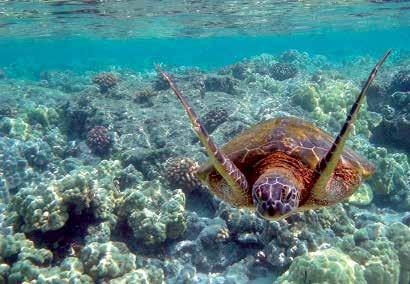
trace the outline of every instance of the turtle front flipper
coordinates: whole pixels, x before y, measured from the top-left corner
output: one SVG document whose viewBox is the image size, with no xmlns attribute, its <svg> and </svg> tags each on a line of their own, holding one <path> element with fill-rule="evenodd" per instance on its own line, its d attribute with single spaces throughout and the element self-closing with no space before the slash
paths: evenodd
<svg viewBox="0 0 410 284">
<path fill-rule="evenodd" d="M 353 124 L 356 120 L 357 114 L 364 100 L 364 98 L 370 85 L 374 79 L 380 67 L 385 61 L 392 51 L 388 50 L 375 66 L 371 72 L 366 82 L 352 107 L 340 132 L 332 144 L 330 148 L 316 166 L 314 173 L 312 192 L 313 198 L 324 200 L 326 200 L 327 192 L 327 185 L 338 163 L 343 152 L 344 146 L 350 132 Z"/>
<path fill-rule="evenodd" d="M 204 147 L 214 166 L 214 167 L 227 183 L 229 187 L 225 188 L 225 201 L 230 201 L 233 205 L 240 206 L 245 204 L 249 204 L 250 195 L 248 193 L 248 183 L 246 178 L 231 160 L 226 156 L 224 154 L 214 142 L 201 122 L 199 117 L 179 90 L 171 77 L 158 66 L 157 67 L 158 71 L 168 83 L 171 88 L 182 104 L 190 119 L 194 130 Z"/>
</svg>

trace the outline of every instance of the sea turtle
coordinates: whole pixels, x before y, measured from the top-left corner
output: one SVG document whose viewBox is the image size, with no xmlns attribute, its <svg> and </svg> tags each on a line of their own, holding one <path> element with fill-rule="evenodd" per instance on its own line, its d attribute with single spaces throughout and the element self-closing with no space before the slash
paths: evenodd
<svg viewBox="0 0 410 284">
<path fill-rule="evenodd" d="M 187 112 L 195 131 L 206 150 L 210 160 L 197 170 L 197 176 L 219 198 L 239 208 L 252 208 L 263 218 L 270 220 L 277 220 L 286 217 L 295 212 L 319 208 L 337 203 L 350 196 L 359 186 L 363 178 L 370 176 L 374 171 L 374 166 L 369 162 L 344 145 L 364 98 L 369 86 L 375 77 L 379 68 L 392 51 L 388 50 L 373 69 L 351 109 L 343 126 L 338 136 L 334 139 L 327 133 L 310 123 L 297 118 L 289 117 L 281 117 L 261 122 L 232 139 L 220 149 L 213 141 L 204 127 L 199 118 L 186 99 L 179 90 L 170 76 L 157 66 L 159 72 L 169 84 Z"/>
</svg>

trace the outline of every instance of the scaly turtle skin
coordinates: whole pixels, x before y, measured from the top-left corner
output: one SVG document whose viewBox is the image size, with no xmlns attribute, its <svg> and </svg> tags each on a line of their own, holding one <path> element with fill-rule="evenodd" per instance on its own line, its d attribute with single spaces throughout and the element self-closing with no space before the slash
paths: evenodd
<svg viewBox="0 0 410 284">
<path fill-rule="evenodd" d="M 282 117 L 262 122 L 234 138 L 220 149 L 213 141 L 201 122 L 198 116 L 178 89 L 170 76 L 158 67 L 159 72 L 167 81 L 185 109 L 196 133 L 206 150 L 210 160 L 198 170 L 197 174 L 201 181 L 207 185 L 213 193 L 221 199 L 237 207 L 254 209 L 263 218 L 270 220 L 277 220 L 288 216 L 294 212 L 319 208 L 339 202 L 350 196 L 359 186 L 363 178 L 370 176 L 375 169 L 372 164 L 351 150 L 344 146 L 365 96 L 368 88 L 375 77 L 379 69 L 391 52 L 390 49 L 375 66 L 369 76 L 363 88 L 352 107 L 338 136 L 334 139 L 327 133 L 310 123 L 296 118 Z"/>
</svg>

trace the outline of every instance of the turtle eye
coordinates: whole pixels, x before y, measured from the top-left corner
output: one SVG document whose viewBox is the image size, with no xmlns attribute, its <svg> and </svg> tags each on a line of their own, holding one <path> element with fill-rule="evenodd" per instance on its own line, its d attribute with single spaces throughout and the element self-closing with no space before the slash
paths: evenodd
<svg viewBox="0 0 410 284">
<path fill-rule="evenodd" d="M 291 195 L 291 191 L 289 187 L 290 186 L 285 185 L 282 187 L 281 194 L 281 200 L 283 200 L 288 201 Z"/>
<path fill-rule="evenodd" d="M 292 193 L 293 192 L 289 191 L 286 197 L 286 201 L 289 201 L 292 195 Z"/>
</svg>

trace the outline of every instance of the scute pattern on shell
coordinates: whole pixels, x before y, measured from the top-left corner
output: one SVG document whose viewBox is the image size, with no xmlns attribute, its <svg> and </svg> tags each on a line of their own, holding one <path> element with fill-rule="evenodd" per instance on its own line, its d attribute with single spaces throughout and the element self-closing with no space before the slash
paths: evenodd
<svg viewBox="0 0 410 284">
<path fill-rule="evenodd" d="M 251 189 L 260 174 L 257 169 L 272 155 L 280 154 L 284 162 L 297 162 L 298 168 L 306 174 L 313 171 L 320 160 L 331 146 L 334 138 L 329 134 L 310 123 L 297 118 L 287 117 L 279 117 L 258 124 L 235 137 L 222 147 L 222 150 L 241 171 L 248 180 Z M 360 183 L 362 177 L 366 177 L 372 174 L 375 167 L 365 159 L 361 157 L 350 149 L 345 147 L 340 161 L 336 168 L 334 173 L 330 180 L 327 188 L 329 193 L 325 196 L 311 196 L 305 192 L 303 205 L 299 205 L 300 209 L 315 208 L 332 204 L 340 201 L 344 198 L 351 195 Z M 207 180 L 212 192 L 218 196 L 225 186 L 221 177 L 209 161 L 198 170 L 198 174 L 203 180 Z M 310 193 L 311 188 L 309 175 L 307 177 L 304 188 Z M 219 197 L 233 204 L 238 202 L 230 202 L 230 198 Z M 250 204 L 241 203 L 240 206 L 248 207 Z"/>
<path fill-rule="evenodd" d="M 309 167 L 313 169 L 330 147 L 334 138 L 330 135 L 312 124 L 297 118 L 287 117 L 281 117 L 269 120 L 258 124 L 237 136 L 222 147 L 222 150 L 240 169 L 256 163 L 274 151 L 281 151 L 300 160 Z M 365 177 L 370 175 L 374 171 L 374 166 L 369 162 L 355 153 L 346 146 L 340 162 L 347 167 L 354 168 Z M 200 170 L 203 170 L 210 165 L 206 165 Z"/>
</svg>

